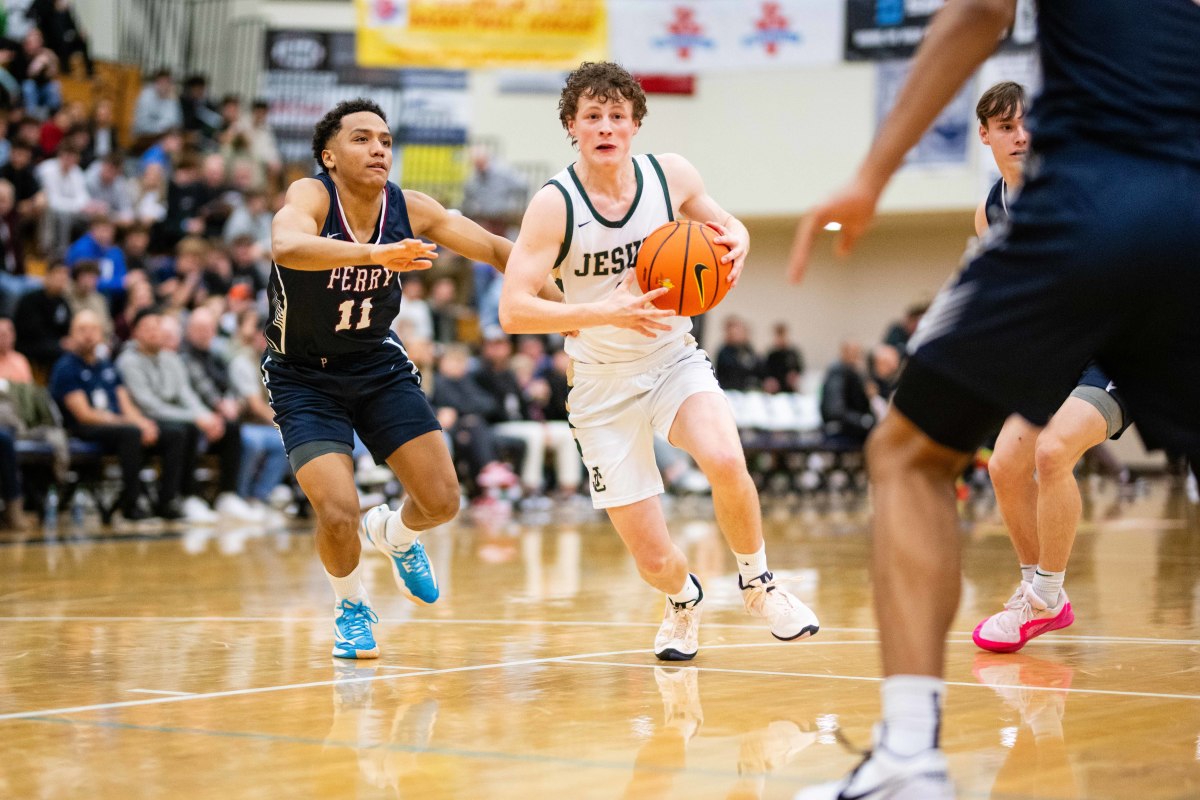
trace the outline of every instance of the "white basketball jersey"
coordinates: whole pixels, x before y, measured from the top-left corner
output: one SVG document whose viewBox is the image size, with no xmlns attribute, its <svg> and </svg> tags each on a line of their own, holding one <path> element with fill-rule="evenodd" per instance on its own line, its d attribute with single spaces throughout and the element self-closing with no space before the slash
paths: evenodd
<svg viewBox="0 0 1200 800">
<path fill-rule="evenodd" d="M 611 294 L 623 279 L 625 270 L 634 268 L 641 242 L 656 228 L 675 219 L 664 173 L 652 154 L 634 156 L 633 161 L 637 187 L 633 202 L 621 220 L 607 220 L 595 210 L 572 166 L 558 173 L 549 183 L 561 191 L 566 202 L 566 231 L 556 264 L 556 277 L 561 280 L 566 303 L 583 303 L 599 301 Z M 585 329 L 565 340 L 565 349 L 572 358 L 582 363 L 601 364 L 623 363 L 643 358 L 674 342 L 682 340 L 692 328 L 691 320 L 686 317 L 672 317 L 660 320 L 671 327 L 650 338 L 630 329 L 607 325 Z M 634 292 L 641 292 L 635 281 Z"/>
</svg>

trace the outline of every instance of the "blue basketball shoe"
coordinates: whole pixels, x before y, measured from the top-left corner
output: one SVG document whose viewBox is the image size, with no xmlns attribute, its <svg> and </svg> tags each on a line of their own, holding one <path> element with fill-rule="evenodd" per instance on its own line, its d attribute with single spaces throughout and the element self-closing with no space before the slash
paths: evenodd
<svg viewBox="0 0 1200 800">
<path fill-rule="evenodd" d="M 360 525 L 360 531 L 375 548 L 389 558 L 396 584 L 403 594 L 417 604 L 433 604 L 439 597 L 439 589 L 433 568 L 423 547 L 419 541 L 415 541 L 406 549 L 399 549 L 388 543 L 386 536 L 386 525 L 390 515 L 395 513 L 385 504 L 370 509 L 364 516 Z"/>
<path fill-rule="evenodd" d="M 335 643 L 332 653 L 334 657 L 352 659 L 373 659 L 379 657 L 379 649 L 372 633 L 372 625 L 379 622 L 378 617 L 365 602 L 356 602 L 344 598 L 336 609 L 335 624 Z"/>
</svg>

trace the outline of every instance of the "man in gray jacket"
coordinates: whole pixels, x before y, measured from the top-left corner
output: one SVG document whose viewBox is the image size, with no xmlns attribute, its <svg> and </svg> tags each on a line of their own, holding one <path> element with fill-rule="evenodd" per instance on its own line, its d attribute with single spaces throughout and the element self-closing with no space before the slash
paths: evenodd
<svg viewBox="0 0 1200 800">
<path fill-rule="evenodd" d="M 194 469 L 202 437 L 220 458 L 218 511 L 236 517 L 248 516 L 241 513 L 244 504 L 235 493 L 237 473 L 241 457 L 240 436 L 234 431 L 229 431 L 223 418 L 205 406 L 190 384 L 186 368 L 180 356 L 165 348 L 161 313 L 156 308 L 143 309 L 135 316 L 132 327 L 132 339 L 116 360 L 116 366 L 131 396 L 140 409 L 162 429 L 176 427 L 183 430 L 185 442 L 183 455 L 184 473 L 182 492 L 186 497 L 182 508 L 185 518 L 194 522 L 212 522 L 217 517 L 204 501 L 195 496 Z"/>
</svg>

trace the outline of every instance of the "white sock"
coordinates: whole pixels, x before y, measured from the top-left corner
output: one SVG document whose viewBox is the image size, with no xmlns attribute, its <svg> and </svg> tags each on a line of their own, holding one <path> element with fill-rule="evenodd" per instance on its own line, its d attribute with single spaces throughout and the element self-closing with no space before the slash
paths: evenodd
<svg viewBox="0 0 1200 800">
<path fill-rule="evenodd" d="M 677 592 L 672 594 L 668 594 L 668 599 L 677 606 L 682 606 L 699 600 L 700 596 L 700 591 L 699 586 L 695 579 L 689 574 L 686 579 L 683 587 Z"/>
<path fill-rule="evenodd" d="M 1022 581 L 1026 583 L 1032 583 L 1037 566 L 1036 564 L 1021 564 L 1020 568 L 1022 576 Z"/>
<path fill-rule="evenodd" d="M 368 600 L 367 592 L 362 582 L 361 562 L 352 572 L 343 577 L 337 577 L 325 571 L 334 592 L 336 604 L 340 606 L 341 602 L 346 599 L 358 602 L 364 602 Z"/>
<path fill-rule="evenodd" d="M 389 515 L 385 527 L 385 538 L 388 544 L 402 551 L 408 550 L 420 534 L 406 527 L 402 520 L 402 511 L 404 506 L 402 503 L 400 508 Z"/>
<path fill-rule="evenodd" d="M 1032 587 L 1035 594 L 1048 604 L 1046 605 L 1052 608 L 1058 605 L 1060 593 L 1065 579 L 1065 571 L 1050 572 L 1038 567 L 1033 578 Z"/>
<path fill-rule="evenodd" d="M 941 714 L 945 693 L 945 683 L 943 679 L 922 675 L 894 675 L 885 679 L 882 688 L 883 724 L 880 745 L 898 756 L 908 757 L 939 746 Z"/>
<path fill-rule="evenodd" d="M 757 552 L 750 554 L 733 553 L 736 559 L 743 586 L 747 586 L 754 580 L 769 572 L 765 552 L 765 543 L 758 548 Z"/>
</svg>

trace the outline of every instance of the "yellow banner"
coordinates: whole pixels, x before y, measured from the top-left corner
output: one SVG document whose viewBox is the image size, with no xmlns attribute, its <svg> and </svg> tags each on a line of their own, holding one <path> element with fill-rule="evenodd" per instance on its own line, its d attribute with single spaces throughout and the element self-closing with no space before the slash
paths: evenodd
<svg viewBox="0 0 1200 800">
<path fill-rule="evenodd" d="M 547 69 L 572 69 L 584 60 L 603 60 L 607 54 L 607 26 L 604 0 L 358 0 L 357 59 L 362 67 L 426 67 L 449 68 L 525 67 Z"/>
</svg>

